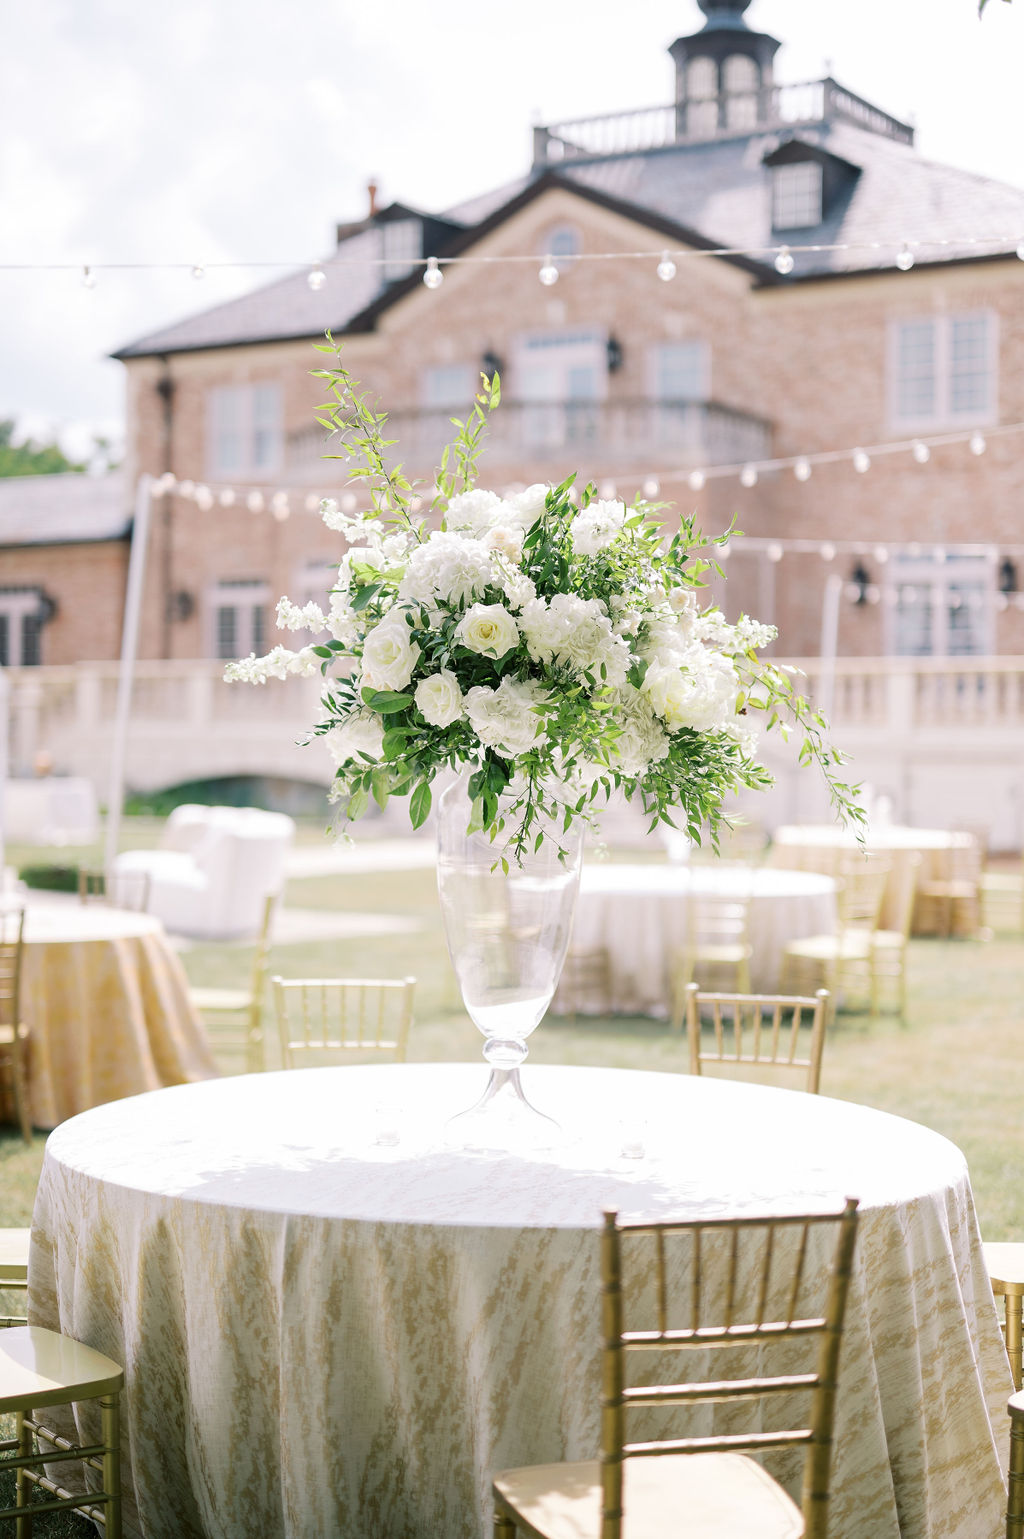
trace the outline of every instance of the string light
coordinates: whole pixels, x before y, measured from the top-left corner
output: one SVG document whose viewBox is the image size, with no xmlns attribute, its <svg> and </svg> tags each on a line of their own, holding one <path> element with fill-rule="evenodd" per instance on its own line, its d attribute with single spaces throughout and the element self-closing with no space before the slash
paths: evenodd
<svg viewBox="0 0 1024 1539">
<path fill-rule="evenodd" d="M 444 274 L 438 264 L 436 257 L 430 257 L 428 261 L 423 276 L 423 283 L 429 290 L 435 290 L 440 287 L 444 279 Z"/>
<path fill-rule="evenodd" d="M 865 473 L 870 469 L 871 463 L 870 457 L 863 448 L 858 448 L 854 450 L 852 459 L 853 467 L 858 473 Z"/>
<path fill-rule="evenodd" d="M 550 254 L 547 253 L 537 275 L 541 284 L 547 287 L 553 286 L 559 280 L 559 271 Z"/>
<path fill-rule="evenodd" d="M 96 275 L 90 266 L 84 266 L 82 270 L 81 282 L 83 287 L 87 289 L 94 289 L 97 283 L 97 279 Z"/>
<path fill-rule="evenodd" d="M 668 282 L 675 278 L 677 272 L 677 268 L 668 251 L 664 251 L 659 262 L 656 270 L 658 278 L 664 282 Z"/>
<path fill-rule="evenodd" d="M 264 507 L 264 499 L 262 493 L 258 491 L 251 491 L 246 498 L 246 505 L 249 511 L 253 513 L 258 513 L 262 511 Z"/>
<path fill-rule="evenodd" d="M 688 485 L 691 490 L 695 491 L 699 491 L 703 489 L 706 483 L 706 479 L 705 472 L 700 469 L 695 469 L 688 475 Z"/>
<path fill-rule="evenodd" d="M 915 441 L 912 447 L 912 452 L 915 462 L 922 465 L 929 462 L 931 455 L 930 449 L 927 444 L 921 441 Z"/>
<path fill-rule="evenodd" d="M 819 553 L 823 561 L 830 562 L 835 559 L 836 551 L 834 543 L 826 542 L 821 545 Z"/>
<path fill-rule="evenodd" d="M 230 488 L 225 488 L 218 493 L 218 500 L 221 506 L 230 507 L 234 505 L 236 500 L 236 495 L 234 489 Z"/>
<path fill-rule="evenodd" d="M 193 280 L 200 281 L 204 279 L 206 275 L 206 268 L 201 264 L 195 264 L 191 270 L 191 276 Z"/>
<path fill-rule="evenodd" d="M 740 481 L 743 486 L 748 489 L 754 487 L 758 481 L 758 471 L 756 466 L 752 464 L 746 464 L 740 472 Z"/>
<path fill-rule="evenodd" d="M 646 498 L 651 499 L 658 497 L 660 493 L 660 483 L 656 477 L 647 477 L 642 484 L 642 490 L 643 494 Z"/>
<path fill-rule="evenodd" d="M 985 453 L 987 445 L 985 437 L 979 432 L 972 434 L 969 440 L 969 447 L 972 454 L 979 456 Z"/>
<path fill-rule="evenodd" d="M 783 557 L 783 546 L 778 542 L 773 542 L 768 545 L 766 553 L 769 560 L 773 563 L 777 563 L 781 561 Z"/>
<path fill-rule="evenodd" d="M 307 284 L 312 291 L 316 292 L 322 289 L 326 282 L 326 275 L 320 263 L 315 263 L 310 269 L 307 275 Z"/>
<path fill-rule="evenodd" d="M 798 457 L 793 466 L 794 475 L 798 481 L 805 482 L 810 479 L 812 472 L 812 468 L 809 460 L 805 457 Z"/>
<path fill-rule="evenodd" d="M 788 246 L 783 246 L 778 252 L 774 262 L 775 269 L 780 275 L 787 276 L 792 272 L 795 264 L 794 259 Z"/>
<path fill-rule="evenodd" d="M 914 265 L 915 258 L 907 242 L 904 242 L 901 247 L 896 257 L 896 265 L 900 270 L 905 272 L 910 270 Z"/>
</svg>

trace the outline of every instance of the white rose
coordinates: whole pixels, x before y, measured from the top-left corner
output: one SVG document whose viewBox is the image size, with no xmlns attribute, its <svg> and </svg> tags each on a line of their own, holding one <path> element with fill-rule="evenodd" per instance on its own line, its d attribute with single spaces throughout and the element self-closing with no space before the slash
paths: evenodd
<svg viewBox="0 0 1024 1539">
<path fill-rule="evenodd" d="M 415 704 L 426 721 L 433 726 L 446 727 L 460 718 L 464 713 L 463 695 L 456 676 L 451 670 L 442 670 L 421 680 L 415 690 Z"/>
<path fill-rule="evenodd" d="M 482 685 L 471 688 L 465 695 L 466 711 L 474 731 L 483 745 L 496 748 L 510 756 L 526 752 L 533 746 L 541 731 L 541 720 L 534 710 L 541 698 L 534 685 L 515 681 L 506 676 L 495 690 Z"/>
<path fill-rule="evenodd" d="M 420 648 L 411 639 L 410 629 L 403 613 L 389 615 L 368 633 L 364 641 L 362 683 L 374 688 L 400 691 L 408 684 L 420 655 Z"/>
<path fill-rule="evenodd" d="M 519 630 L 515 620 L 501 604 L 486 605 L 477 603 L 469 609 L 456 630 L 457 639 L 471 651 L 498 659 L 502 657 L 518 644 Z"/>
<path fill-rule="evenodd" d="M 530 525 L 544 512 L 546 500 L 550 487 L 541 483 L 535 483 L 530 486 L 510 499 L 522 518 Z"/>
<path fill-rule="evenodd" d="M 377 760 L 382 754 L 384 728 L 380 717 L 368 710 L 358 710 L 340 725 L 325 735 L 323 740 L 337 767 L 364 753 Z"/>
</svg>

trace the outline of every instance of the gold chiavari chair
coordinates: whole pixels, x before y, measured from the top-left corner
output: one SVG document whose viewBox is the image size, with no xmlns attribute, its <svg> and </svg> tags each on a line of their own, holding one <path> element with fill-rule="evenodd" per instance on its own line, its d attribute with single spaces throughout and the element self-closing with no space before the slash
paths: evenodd
<svg viewBox="0 0 1024 1539">
<path fill-rule="evenodd" d="M 15 1116 L 24 1140 L 31 1143 L 32 1131 L 29 1107 L 27 1072 L 28 1029 L 21 1017 L 21 976 L 23 949 L 24 909 L 0 911 L 0 1081 L 11 1099 Z"/>
<path fill-rule="evenodd" d="M 750 960 L 752 949 L 748 934 L 750 898 L 721 894 L 691 894 L 686 897 L 684 944 L 670 957 L 670 982 L 672 997 L 672 1027 L 676 1032 L 682 1031 L 687 984 L 696 981 L 702 984 L 713 975 L 720 979 L 724 974 L 728 975 L 737 992 L 750 993 Z"/>
<path fill-rule="evenodd" d="M 80 901 L 84 904 L 96 903 L 141 913 L 147 913 L 150 895 L 150 874 L 142 871 L 80 868 L 78 872 L 78 893 Z"/>
<path fill-rule="evenodd" d="M 1020 1390 L 1024 1381 L 1024 1242 L 985 1242 L 982 1247 L 994 1294 L 1004 1300 L 1004 1316 L 1003 1331 L 1015 1389 Z"/>
<path fill-rule="evenodd" d="M 0 1293 L 28 1293 L 28 1267 L 31 1232 L 29 1228 L 0 1228 Z M 27 1324 L 27 1319 L 23 1316 L 0 1317 L 0 1327 Z"/>
<path fill-rule="evenodd" d="M 578 1011 L 591 1005 L 595 1013 L 606 1014 L 612 1010 L 612 975 L 610 955 L 605 947 L 586 950 L 568 950 L 558 987 L 558 1001 L 561 1012 L 571 1021 L 575 1021 Z"/>
<path fill-rule="evenodd" d="M 872 934 L 870 956 L 872 995 L 877 1004 L 882 984 L 893 984 L 897 1008 L 900 1019 L 906 1018 L 906 961 L 922 858 L 921 853 L 909 852 L 897 862 L 889 878 L 888 891 L 893 928 L 876 928 Z"/>
<path fill-rule="evenodd" d="M 702 992 L 691 982 L 686 989 L 686 1017 L 691 1073 L 752 1081 L 818 1093 L 830 995 L 821 988 L 814 998 L 778 995 L 730 995 Z M 710 1020 L 712 1031 L 710 1040 L 702 1034 L 702 1018 Z M 801 1052 L 801 1034 L 806 1040 L 806 1049 Z"/>
<path fill-rule="evenodd" d="M 277 975 L 272 979 L 284 1069 L 295 1068 L 303 1062 L 350 1062 L 365 1056 L 380 1061 L 404 1062 L 412 1019 L 415 978 L 396 980 L 336 979 L 285 979 Z"/>
<path fill-rule="evenodd" d="M 1021 932 L 1024 928 L 1024 856 L 1017 870 L 982 870 L 980 881 L 981 918 L 986 928 L 994 932 Z"/>
<path fill-rule="evenodd" d="M 1019 1391 L 1009 1398 L 1007 1408 L 1011 1419 L 1008 1479 L 1008 1496 L 1006 1530 L 1006 1539 L 1024 1539 L 1024 1394 Z"/>
<path fill-rule="evenodd" d="M 660 1539 L 684 1531 L 688 1539 L 733 1539 L 740 1534 L 766 1539 L 822 1539 L 827 1535 L 832 1438 L 840 1346 L 856 1235 L 857 1201 L 850 1198 L 841 1212 L 778 1218 L 642 1223 L 605 1213 L 602 1243 L 603 1380 L 600 1460 L 505 1471 L 494 1478 L 494 1539 L 514 1539 L 518 1531 L 537 1539 Z M 716 1404 L 738 1407 L 767 1400 L 780 1404 L 783 1428 L 629 1442 L 626 1421 L 635 1409 Z M 632 1386 L 625 1359 L 651 1349 L 662 1354 L 693 1350 L 712 1353 L 722 1376 L 706 1380 L 680 1371 L 681 1382 Z M 806 1450 L 800 1509 L 764 1469 L 739 1449 L 760 1453 L 790 1446 Z M 812 1233 L 824 1225 L 836 1228 L 831 1265 L 822 1277 L 808 1263 Z M 813 1372 L 768 1374 L 765 1360 L 791 1368 L 796 1340 L 817 1351 Z M 811 1395 L 805 1425 L 789 1426 L 794 1395 Z M 676 1302 L 685 1324 L 669 1326 Z M 626 1328 L 635 1311 L 644 1328 Z"/>
<path fill-rule="evenodd" d="M 0 1331 L 0 1413 L 15 1413 L 15 1437 L 0 1441 L 0 1471 L 15 1471 L 15 1504 L 0 1509 L 0 1520 L 15 1518 L 18 1539 L 30 1539 L 33 1519 L 48 1512 L 74 1510 L 102 1525 L 108 1539 L 121 1539 L 119 1399 L 124 1377 L 122 1368 L 106 1356 L 72 1339 L 43 1328 L 18 1325 Z M 37 1419 L 48 1408 L 99 1401 L 100 1438 L 75 1444 Z M 100 1475 L 102 1487 L 75 1494 L 45 1472 L 70 1461 L 77 1461 Z M 32 1486 L 45 1493 L 44 1500 L 29 1500 Z"/>
<path fill-rule="evenodd" d="M 959 833 L 948 849 L 940 852 L 940 875 L 919 882 L 914 921 L 915 932 L 950 937 L 955 934 L 976 935 L 979 928 L 982 873 L 982 855 L 976 840 L 966 833 Z"/>
<path fill-rule="evenodd" d="M 807 996 L 824 986 L 834 997 L 839 990 L 862 990 L 868 994 L 871 1015 L 877 1014 L 878 991 L 873 959 L 872 939 L 876 932 L 891 868 L 890 860 L 874 856 L 857 856 L 841 863 L 837 894 L 838 927 L 834 934 L 807 937 L 790 943 L 783 949 L 782 986 L 785 992 Z"/>
<path fill-rule="evenodd" d="M 266 1065 L 264 1025 L 264 1007 L 274 915 L 279 895 L 269 895 L 265 902 L 262 922 L 254 953 L 248 988 L 239 989 L 192 987 L 189 992 L 191 1002 L 202 1018 L 215 1058 L 223 1060 L 225 1067 L 235 1068 L 241 1061 L 246 1072 L 262 1072 Z"/>
</svg>

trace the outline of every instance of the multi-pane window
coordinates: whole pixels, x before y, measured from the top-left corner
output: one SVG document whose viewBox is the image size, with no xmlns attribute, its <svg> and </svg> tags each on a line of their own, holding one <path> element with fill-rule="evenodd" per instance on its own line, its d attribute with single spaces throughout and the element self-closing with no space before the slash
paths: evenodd
<svg viewBox="0 0 1024 1539">
<path fill-rule="evenodd" d="M 894 555 L 888 572 L 890 628 L 889 652 L 901 656 L 984 656 L 993 650 L 994 565 L 983 555 L 967 556 L 947 552 L 941 561 L 937 555 Z"/>
<path fill-rule="evenodd" d="M 230 659 L 247 655 L 251 652 L 261 655 L 266 649 L 267 625 L 266 607 L 269 599 L 269 587 L 265 582 L 253 579 L 222 580 L 210 592 L 209 602 L 212 625 L 211 648 L 214 656 L 220 659 Z"/>
<path fill-rule="evenodd" d="M 0 667 L 38 666 L 41 662 L 42 594 L 38 588 L 0 588 Z"/>
<path fill-rule="evenodd" d="M 422 245 L 422 222 L 416 217 L 385 222 L 381 227 L 383 266 L 384 281 L 393 281 L 404 278 L 412 272 L 417 261 L 423 256 Z"/>
<path fill-rule="evenodd" d="M 821 223 L 822 215 L 822 167 L 817 161 L 800 161 L 778 165 L 772 168 L 772 224 L 774 229 L 788 230 L 813 227 Z"/>
<path fill-rule="evenodd" d="M 211 391 L 209 397 L 209 434 L 208 461 L 211 477 L 236 475 L 250 477 L 277 471 L 281 466 L 283 440 L 281 390 L 276 383 L 263 382 L 251 384 L 220 387 Z"/>
<path fill-rule="evenodd" d="M 760 82 L 759 72 L 755 61 L 747 55 L 733 55 L 726 58 L 723 68 L 723 87 L 725 94 L 726 125 L 731 129 L 742 130 L 756 126 L 758 115 L 757 93 Z"/>
<path fill-rule="evenodd" d="M 514 363 L 514 393 L 523 404 L 522 416 L 524 445 L 533 451 L 596 443 L 600 425 L 600 402 L 607 392 L 608 336 L 589 330 L 537 333 L 519 340 Z"/>
<path fill-rule="evenodd" d="M 687 99 L 686 128 L 689 135 L 697 137 L 714 135 L 718 126 L 718 76 L 716 63 L 708 57 L 698 57 L 689 62 L 686 69 L 686 87 Z"/>
<path fill-rule="evenodd" d="M 705 342 L 698 340 L 661 343 L 653 351 L 653 397 L 662 402 L 695 401 L 708 399 L 710 382 L 710 349 Z"/>
<path fill-rule="evenodd" d="M 983 311 L 894 322 L 890 330 L 890 418 L 895 426 L 921 428 L 968 422 L 985 423 L 994 419 L 996 407 L 997 357 L 996 321 L 992 312 Z"/>
</svg>

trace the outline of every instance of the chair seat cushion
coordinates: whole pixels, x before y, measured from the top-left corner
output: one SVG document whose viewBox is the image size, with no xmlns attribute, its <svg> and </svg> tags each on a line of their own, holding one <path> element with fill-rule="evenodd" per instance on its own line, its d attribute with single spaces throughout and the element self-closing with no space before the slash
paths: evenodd
<svg viewBox="0 0 1024 1539">
<path fill-rule="evenodd" d="M 624 1472 L 624 1539 L 662 1539 L 675 1534 L 691 1539 L 798 1539 L 805 1532 L 801 1512 L 777 1483 L 753 1460 L 737 1453 L 661 1455 L 627 1461 Z M 496 1477 L 493 1488 L 506 1505 L 545 1539 L 601 1539 L 601 1485 L 598 1461 L 533 1467 L 505 1472 Z"/>
<path fill-rule="evenodd" d="M 1013 1294 L 1024 1294 L 1024 1242 L 986 1242 L 983 1246 L 985 1262 L 994 1286 L 999 1292 Z"/>
<path fill-rule="evenodd" d="M 122 1388 L 124 1372 L 119 1365 L 93 1349 L 70 1338 L 40 1327 L 23 1326 L 0 1330 L 0 1408 L 2 1412 L 67 1403 L 78 1398 L 92 1398 Z"/>
<path fill-rule="evenodd" d="M 5 1281 L 27 1281 L 27 1277 L 31 1232 L 29 1228 L 0 1228 L 0 1286 Z"/>
</svg>

